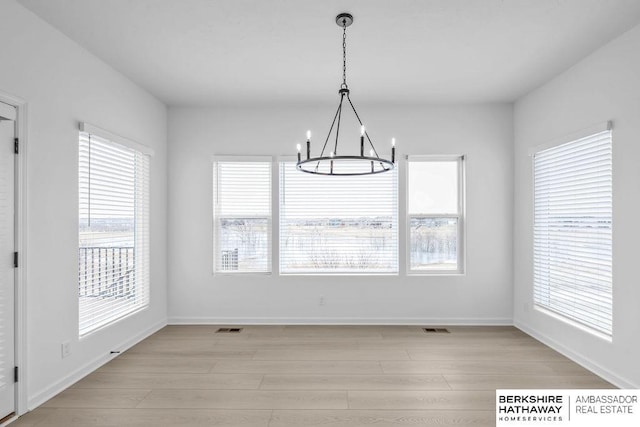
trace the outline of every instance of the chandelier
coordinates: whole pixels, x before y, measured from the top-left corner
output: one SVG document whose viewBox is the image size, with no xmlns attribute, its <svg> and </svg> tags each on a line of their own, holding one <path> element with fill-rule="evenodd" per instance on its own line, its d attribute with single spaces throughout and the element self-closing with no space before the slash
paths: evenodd
<svg viewBox="0 0 640 427">
<path fill-rule="evenodd" d="M 307 131 L 306 152 L 306 158 L 302 159 L 301 144 L 297 144 L 297 168 L 301 171 L 312 174 L 345 176 L 377 174 L 392 170 L 395 166 L 395 138 L 392 137 L 391 158 L 387 159 L 379 155 L 350 97 L 350 91 L 346 82 L 346 28 L 353 23 L 353 16 L 348 13 L 342 13 L 336 16 L 336 22 L 343 30 L 342 46 L 343 50 L 343 81 L 338 92 L 340 97 L 339 104 L 323 146 L 319 156 L 311 158 L 311 131 Z M 338 151 L 343 106 L 345 97 L 354 114 L 357 121 L 360 125 L 360 140 L 359 155 L 355 154 L 345 155 Z"/>
</svg>

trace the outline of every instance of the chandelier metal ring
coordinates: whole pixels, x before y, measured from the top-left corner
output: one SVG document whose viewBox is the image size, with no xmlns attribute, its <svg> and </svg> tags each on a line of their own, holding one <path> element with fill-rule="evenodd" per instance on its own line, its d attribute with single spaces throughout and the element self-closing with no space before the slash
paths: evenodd
<svg viewBox="0 0 640 427">
<path fill-rule="evenodd" d="M 353 176 L 383 173 L 393 169 L 394 165 L 390 160 L 377 157 L 355 156 L 346 156 L 323 157 L 311 158 L 307 160 L 302 160 L 297 163 L 297 168 L 301 171 L 308 173 L 322 175 L 330 175 Z M 318 167 L 318 162 L 332 162 L 337 163 L 342 161 L 350 161 L 350 171 L 345 171 L 340 173 L 332 172 L 331 166 L 328 172 L 323 170 Z"/>
</svg>

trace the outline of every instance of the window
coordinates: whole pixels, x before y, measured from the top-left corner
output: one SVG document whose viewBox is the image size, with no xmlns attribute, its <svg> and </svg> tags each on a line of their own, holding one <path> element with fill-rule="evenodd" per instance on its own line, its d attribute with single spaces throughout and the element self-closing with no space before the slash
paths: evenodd
<svg viewBox="0 0 640 427">
<path fill-rule="evenodd" d="M 267 273 L 271 271 L 270 253 L 271 249 L 271 158 L 227 158 L 217 157 L 214 162 L 214 271 L 220 273 Z"/>
<path fill-rule="evenodd" d="M 533 160 L 534 178 L 534 303 L 539 306 L 607 335 L 612 335 L 612 142 L 610 129 L 535 153 Z"/>
<path fill-rule="evenodd" d="M 295 162 L 283 161 L 280 166 L 280 273 L 285 274 L 369 274 L 398 272 L 397 197 L 397 170 L 381 174 L 365 176 L 320 176 L 299 172 L 295 166 Z"/>
<path fill-rule="evenodd" d="M 144 153 L 102 136 L 110 134 L 100 132 L 88 125 L 82 124 L 79 140 L 79 284 L 79 335 L 83 336 L 116 320 L 148 306 L 150 281 L 149 270 L 149 172 L 150 163 L 149 152 Z"/>
<path fill-rule="evenodd" d="M 463 229 L 463 157 L 433 157 L 411 156 L 408 159 L 407 183 L 408 263 L 408 273 L 462 273 L 463 269 L 462 255 Z"/>
</svg>

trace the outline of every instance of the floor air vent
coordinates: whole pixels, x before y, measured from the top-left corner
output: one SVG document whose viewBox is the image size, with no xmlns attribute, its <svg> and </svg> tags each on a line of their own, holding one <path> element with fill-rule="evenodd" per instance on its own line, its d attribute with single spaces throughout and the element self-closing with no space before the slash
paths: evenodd
<svg viewBox="0 0 640 427">
<path fill-rule="evenodd" d="M 244 329 L 242 328 L 220 328 L 215 332 L 218 333 L 239 333 Z"/>
<path fill-rule="evenodd" d="M 450 333 L 448 329 L 444 328 L 422 328 L 425 333 Z"/>
</svg>

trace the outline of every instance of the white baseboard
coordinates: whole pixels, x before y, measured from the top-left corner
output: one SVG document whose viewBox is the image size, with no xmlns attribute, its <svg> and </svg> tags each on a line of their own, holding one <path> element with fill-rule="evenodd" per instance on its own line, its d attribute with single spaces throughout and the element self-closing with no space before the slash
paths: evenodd
<svg viewBox="0 0 640 427">
<path fill-rule="evenodd" d="M 33 410 L 62 391 L 116 357 L 118 355 L 110 355 L 106 354 L 95 359 L 81 366 L 65 377 L 29 398 L 27 407 L 29 411 Z M 127 339 L 116 347 L 123 351 L 129 348 L 166 326 L 167 322 L 163 320 L 155 324 L 141 332 Z"/>
<path fill-rule="evenodd" d="M 624 389 L 636 389 L 640 388 L 638 384 L 634 384 L 619 376 L 583 355 L 578 353 L 544 334 L 516 320 L 514 320 L 514 326 L 541 342 L 562 354 L 573 361 L 618 387 Z"/>
<path fill-rule="evenodd" d="M 511 318 L 365 318 L 343 317 L 302 318 L 286 317 L 279 318 L 273 317 L 255 317 L 251 318 L 243 317 L 170 317 L 168 321 L 169 325 L 200 324 L 223 325 L 482 325 L 484 326 L 489 325 L 510 326 L 514 324 Z"/>
</svg>

